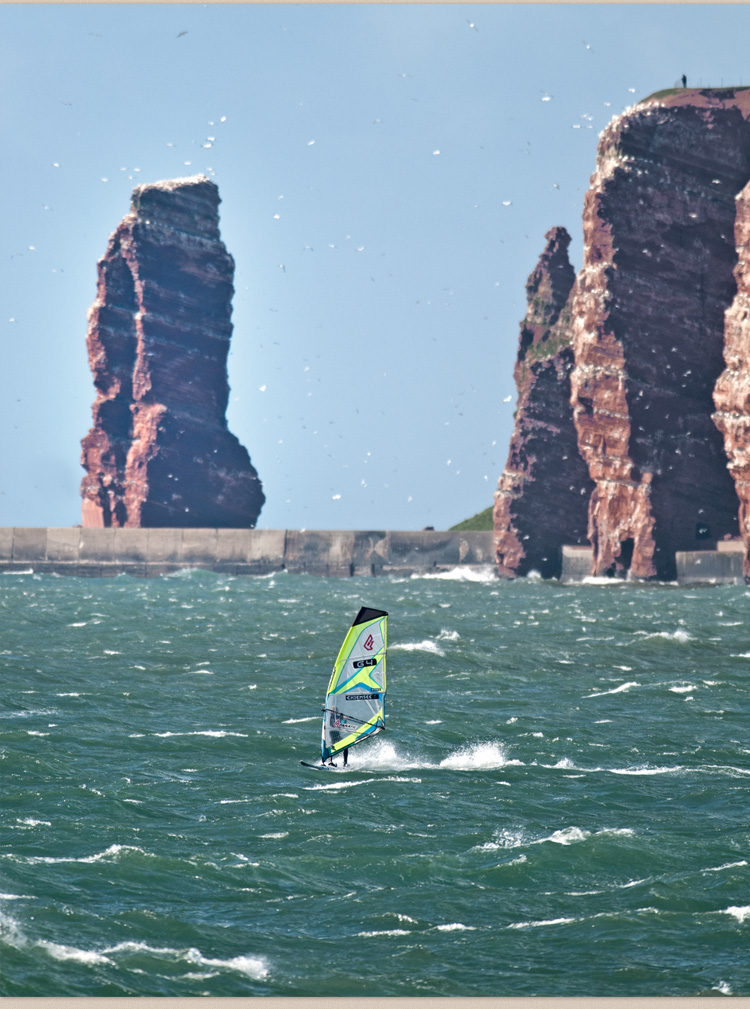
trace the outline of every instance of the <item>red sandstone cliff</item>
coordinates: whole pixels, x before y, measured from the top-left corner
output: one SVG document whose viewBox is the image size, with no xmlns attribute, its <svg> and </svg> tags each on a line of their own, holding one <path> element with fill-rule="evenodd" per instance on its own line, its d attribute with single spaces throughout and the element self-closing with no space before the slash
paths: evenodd
<svg viewBox="0 0 750 1009">
<path fill-rule="evenodd" d="M 597 166 L 584 203 L 584 260 L 571 306 L 575 365 L 571 377 L 573 407 L 579 446 L 596 486 L 589 503 L 589 537 L 594 548 L 594 574 L 630 571 L 634 577 L 673 579 L 675 550 L 699 549 L 738 530 L 738 501 L 720 434 L 712 420 L 714 386 L 722 368 L 725 311 L 735 295 L 735 196 L 750 180 L 750 88 L 679 92 L 643 102 L 614 119 L 600 137 Z M 718 397 L 716 405 L 720 419 L 733 410 Z M 732 461 L 736 477 L 745 464 L 739 450 Z M 739 432 L 735 444 L 744 447 Z"/>
<path fill-rule="evenodd" d="M 593 489 L 586 465 L 579 454 L 570 399 L 570 373 L 573 363 L 569 317 L 565 309 L 576 276 L 567 254 L 571 236 L 560 226 L 546 233 L 547 245 L 526 285 L 528 308 L 521 329 L 514 375 L 518 392 L 515 426 L 506 467 L 498 482 L 493 513 L 498 571 L 506 578 L 536 570 L 545 577 L 560 577 L 562 544 L 585 542 L 588 500 Z"/>
<path fill-rule="evenodd" d="M 227 429 L 225 414 L 229 392 L 226 363 L 232 329 L 231 316 L 234 264 L 219 235 L 218 187 L 203 175 L 140 186 L 134 190 L 131 209 L 110 239 L 106 253 L 98 265 L 97 297 L 89 312 L 87 346 L 97 394 L 93 409 L 93 426 L 82 442 L 82 520 L 84 526 L 145 527 L 149 526 L 254 527 L 265 498 L 247 451 Z"/>
<path fill-rule="evenodd" d="M 738 258 L 734 273 L 737 285 L 737 293 L 725 316 L 725 332 L 724 355 L 726 367 L 718 379 L 714 392 L 715 412 L 714 421 L 724 437 L 725 449 L 739 502 L 739 530 L 745 543 L 744 575 L 750 581 L 750 184 L 739 194 L 736 201 L 735 240 Z"/>
</svg>

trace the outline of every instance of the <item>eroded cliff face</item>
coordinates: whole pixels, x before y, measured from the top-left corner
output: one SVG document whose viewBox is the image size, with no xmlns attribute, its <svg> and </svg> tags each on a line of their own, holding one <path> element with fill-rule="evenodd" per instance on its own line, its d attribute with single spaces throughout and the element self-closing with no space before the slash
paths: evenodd
<svg viewBox="0 0 750 1009">
<path fill-rule="evenodd" d="M 739 504 L 739 531 L 745 543 L 744 574 L 746 580 L 750 578 L 750 184 L 739 194 L 736 201 L 735 241 L 739 259 L 734 270 L 737 287 L 737 293 L 725 316 L 724 370 L 718 379 L 714 392 L 715 411 L 714 422 L 723 435 L 729 470 L 734 482 Z"/>
<path fill-rule="evenodd" d="M 687 91 L 641 103 L 613 120 L 600 137 L 597 166 L 584 203 L 584 261 L 571 305 L 575 365 L 571 375 L 572 400 L 579 447 L 595 485 L 589 504 L 589 538 L 594 547 L 594 574 L 629 573 L 636 578 L 675 578 L 674 551 L 704 548 L 738 531 L 738 502 L 720 435 L 712 419 L 714 386 L 723 366 L 724 313 L 735 295 L 735 196 L 750 180 L 750 90 L 719 90 Z"/>
<path fill-rule="evenodd" d="M 82 442 L 82 521 L 84 526 L 254 527 L 264 500 L 261 483 L 246 450 L 228 430 L 225 415 L 229 392 L 226 363 L 230 342 L 234 263 L 220 238 L 218 212 L 218 187 L 203 175 L 141 186 L 134 189 L 131 210 L 111 237 L 106 253 L 98 265 L 97 297 L 89 312 L 87 346 L 97 394 L 93 407 L 93 426 Z"/>
<path fill-rule="evenodd" d="M 571 237 L 561 226 L 547 232 L 545 249 L 526 286 L 528 308 L 521 329 L 514 375 L 518 392 L 517 408 L 507 464 L 498 482 L 493 513 L 498 572 L 505 577 L 523 575 L 534 569 L 547 578 L 560 576 L 562 544 L 585 542 L 588 499 L 593 489 L 586 466 L 579 453 L 570 400 L 570 374 L 573 364 L 569 313 L 565 311 L 576 276 L 567 255 Z"/>
</svg>

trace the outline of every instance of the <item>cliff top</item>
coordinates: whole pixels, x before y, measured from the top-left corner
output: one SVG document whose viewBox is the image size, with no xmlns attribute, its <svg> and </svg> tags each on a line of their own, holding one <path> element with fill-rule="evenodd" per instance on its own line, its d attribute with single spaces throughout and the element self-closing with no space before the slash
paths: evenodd
<svg viewBox="0 0 750 1009">
<path fill-rule="evenodd" d="M 703 108 L 737 107 L 746 118 L 750 118 L 750 87 L 745 86 L 735 87 L 675 88 L 661 90 L 654 93 L 638 102 L 636 107 L 651 103 L 656 103 L 663 107 L 670 107 L 689 106 Z"/>
<path fill-rule="evenodd" d="M 217 185 L 202 173 L 194 176 L 170 179 L 140 185 L 134 188 L 131 199 L 130 220 L 137 219 L 149 224 L 154 224 L 213 240 L 219 240 L 218 217 L 218 208 L 221 201 Z"/>
</svg>

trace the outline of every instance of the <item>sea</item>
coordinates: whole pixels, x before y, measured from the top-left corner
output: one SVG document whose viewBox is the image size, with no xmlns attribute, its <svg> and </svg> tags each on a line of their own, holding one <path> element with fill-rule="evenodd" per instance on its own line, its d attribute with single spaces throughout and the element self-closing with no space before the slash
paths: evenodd
<svg viewBox="0 0 750 1009">
<path fill-rule="evenodd" d="M 284 573 L 246 578 L 193 570 L 153 579 L 60 577 L 27 573 L 0 575 L 0 996 L 750 996 L 750 631 L 750 592 L 743 585 L 696 588 L 618 583 L 567 586 L 530 578 L 504 583 L 488 572 L 457 570 L 434 576 L 330 579 Z M 322 771 L 299 764 L 319 757 L 321 706 L 338 647 L 361 604 L 389 611 L 387 730 L 350 751 L 349 766 Z"/>
</svg>

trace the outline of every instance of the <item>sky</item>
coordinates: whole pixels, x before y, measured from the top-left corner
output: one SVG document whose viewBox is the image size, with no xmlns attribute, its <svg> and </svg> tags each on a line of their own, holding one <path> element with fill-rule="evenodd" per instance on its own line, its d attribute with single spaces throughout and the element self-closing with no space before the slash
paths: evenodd
<svg viewBox="0 0 750 1009">
<path fill-rule="evenodd" d="M 219 186 L 221 236 L 236 265 L 227 424 L 249 451 L 267 496 L 257 527 L 300 529 L 444 529 L 490 506 L 508 453 L 516 396 L 512 373 L 526 301 L 525 286 L 553 226 L 564 225 L 572 236 L 571 259 L 580 268 L 582 200 L 595 165 L 598 135 L 614 115 L 686 74 L 689 86 L 750 84 L 750 7 L 743 4 L 64 4 L 0 4 L 0 139 L 3 167 L 0 243 L 0 526 L 70 526 L 80 523 L 80 442 L 89 429 L 95 392 L 86 352 L 87 311 L 96 294 L 96 267 L 138 184 L 205 173 Z"/>
</svg>

